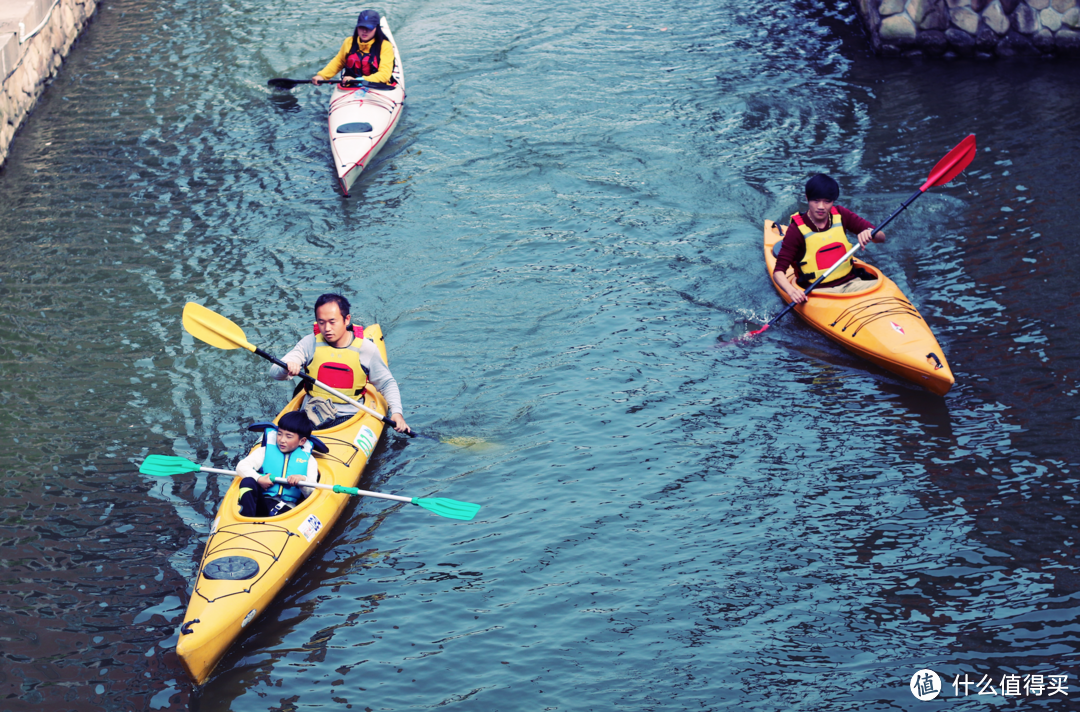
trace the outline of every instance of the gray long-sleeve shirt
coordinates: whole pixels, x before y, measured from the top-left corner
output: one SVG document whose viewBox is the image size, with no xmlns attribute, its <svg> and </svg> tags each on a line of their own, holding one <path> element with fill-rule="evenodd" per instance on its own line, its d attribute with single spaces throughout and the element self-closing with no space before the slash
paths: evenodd
<svg viewBox="0 0 1080 712">
<path fill-rule="evenodd" d="M 369 340 L 363 339 L 360 348 L 360 362 L 373 386 L 387 399 L 391 415 L 404 412 L 397 383 L 389 369 L 382 360 L 381 354 L 377 346 Z M 314 334 L 308 334 L 295 345 L 291 351 L 281 359 L 286 362 L 300 364 L 306 368 L 315 356 L 316 338 Z M 285 380 L 289 378 L 287 370 L 273 364 L 270 371 L 270 376 L 276 380 Z M 335 403 L 339 415 L 353 415 L 357 410 L 353 405 Z"/>
</svg>

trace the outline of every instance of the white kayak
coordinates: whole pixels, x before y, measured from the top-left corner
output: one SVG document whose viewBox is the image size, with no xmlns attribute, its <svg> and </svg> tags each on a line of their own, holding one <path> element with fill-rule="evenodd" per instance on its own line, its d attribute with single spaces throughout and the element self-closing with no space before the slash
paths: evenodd
<svg viewBox="0 0 1080 712">
<path fill-rule="evenodd" d="M 343 194 L 347 197 L 353 184 L 387 141 L 397 125 L 403 109 L 405 94 L 402 64 L 398 48 L 384 17 L 380 20 L 381 30 L 394 49 L 395 65 L 392 74 L 397 86 L 378 84 L 344 87 L 339 84 L 331 95 L 329 111 L 329 136 L 335 165 Z"/>
</svg>

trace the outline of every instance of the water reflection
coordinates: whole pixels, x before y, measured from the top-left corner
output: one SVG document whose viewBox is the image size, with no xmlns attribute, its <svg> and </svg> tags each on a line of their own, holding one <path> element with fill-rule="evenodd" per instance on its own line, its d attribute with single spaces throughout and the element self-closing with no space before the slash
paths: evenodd
<svg viewBox="0 0 1080 712">
<path fill-rule="evenodd" d="M 272 108 L 273 108 L 284 114 L 296 113 L 300 113 L 302 109 L 299 99 L 291 94 L 279 91 L 271 93 L 267 98 Z"/>
</svg>

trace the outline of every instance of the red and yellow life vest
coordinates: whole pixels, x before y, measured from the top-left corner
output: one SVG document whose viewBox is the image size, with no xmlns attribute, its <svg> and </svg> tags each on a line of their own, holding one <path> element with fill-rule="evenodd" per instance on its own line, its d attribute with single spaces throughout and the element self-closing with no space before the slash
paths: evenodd
<svg viewBox="0 0 1080 712">
<path fill-rule="evenodd" d="M 802 276 L 812 282 L 816 280 L 844 256 L 853 246 L 848 240 L 842 224 L 842 218 L 836 207 L 831 207 L 831 225 L 827 230 L 816 232 L 803 220 L 800 214 L 791 215 L 791 220 L 796 224 L 804 237 L 806 248 L 804 260 L 798 263 L 798 270 Z M 846 264 L 839 266 L 830 274 L 830 282 L 848 275 L 853 269 L 853 259 L 849 259 Z"/>
<path fill-rule="evenodd" d="M 352 397 L 360 396 L 368 381 L 367 374 L 361 364 L 361 339 L 354 338 L 347 347 L 335 348 L 326 342 L 324 336 L 320 333 L 315 338 L 315 354 L 307 369 L 315 378 L 326 385 Z M 313 396 L 328 398 L 337 403 L 345 403 L 342 399 L 317 386 L 310 386 L 308 393 Z"/>
<path fill-rule="evenodd" d="M 343 75 L 351 78 L 363 79 L 376 73 L 379 69 L 381 51 L 383 42 L 387 41 L 383 35 L 381 29 L 377 29 L 373 38 L 370 42 L 366 43 L 360 41 L 357 34 L 354 34 L 350 51 L 346 58 Z M 388 83 L 395 84 L 395 80 L 391 78 Z M 362 47 L 367 46 L 366 52 Z"/>
</svg>

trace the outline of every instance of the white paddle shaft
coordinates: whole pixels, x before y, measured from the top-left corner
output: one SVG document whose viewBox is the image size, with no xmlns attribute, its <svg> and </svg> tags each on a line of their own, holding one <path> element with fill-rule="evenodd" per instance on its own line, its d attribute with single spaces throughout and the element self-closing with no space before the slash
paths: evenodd
<svg viewBox="0 0 1080 712">
<path fill-rule="evenodd" d="M 378 493 L 357 489 L 356 494 L 362 496 L 368 496 L 408 503 L 412 503 L 412 498 L 400 496 Z M 235 477 L 242 477 L 243 475 L 234 470 L 228 470 L 205 467 L 200 467 L 200 471 L 217 474 L 229 475 Z M 334 491 L 334 485 L 305 482 L 298 486 Z M 278 478 L 271 478 L 271 481 L 276 484 L 288 484 L 287 480 Z"/>
<path fill-rule="evenodd" d="M 311 380 L 315 385 L 336 396 L 342 399 L 347 403 L 385 422 L 390 419 L 385 416 L 323 383 L 317 379 L 311 378 Z"/>
</svg>

